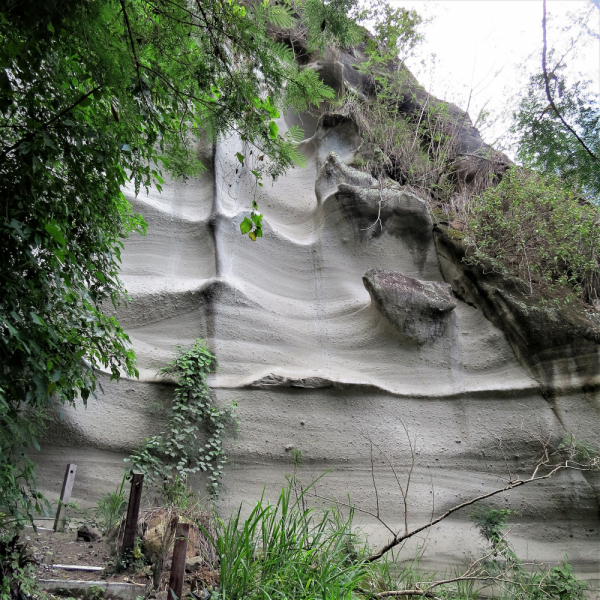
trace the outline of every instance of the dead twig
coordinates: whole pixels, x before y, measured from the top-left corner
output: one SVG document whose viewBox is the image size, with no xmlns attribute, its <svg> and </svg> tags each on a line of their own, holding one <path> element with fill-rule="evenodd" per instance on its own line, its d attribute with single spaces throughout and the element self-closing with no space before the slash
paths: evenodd
<svg viewBox="0 0 600 600">
<path fill-rule="evenodd" d="M 512 480 L 505 486 L 470 499 L 447 510 L 443 514 L 427 523 L 409 532 L 402 535 L 397 535 L 375 553 L 365 558 L 365 562 L 370 563 L 379 560 L 382 556 L 401 543 L 410 538 L 442 521 L 454 513 L 464 508 L 491 497 L 531 483 L 543 481 L 552 477 L 559 471 L 569 469 L 584 471 L 588 471 L 593 468 L 584 466 L 575 463 L 570 465 L 571 460 L 567 460 L 563 463 L 550 466 L 546 464 L 538 464 L 529 478 Z M 551 470 L 544 475 L 539 475 L 539 470 L 545 466 Z"/>
</svg>

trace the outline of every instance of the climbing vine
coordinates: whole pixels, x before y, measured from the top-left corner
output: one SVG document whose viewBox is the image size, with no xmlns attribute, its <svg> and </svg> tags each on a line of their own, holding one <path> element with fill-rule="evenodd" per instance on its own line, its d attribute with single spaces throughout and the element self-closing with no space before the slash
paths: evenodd
<svg viewBox="0 0 600 600">
<path fill-rule="evenodd" d="M 216 357 L 207 349 L 206 343 L 198 338 L 192 348 L 177 347 L 178 353 L 175 359 L 159 371 L 159 375 L 173 376 L 177 381 L 174 396 L 174 403 L 170 409 L 167 430 L 156 436 L 146 439 L 145 447 L 133 453 L 130 459 L 135 468 L 143 472 L 153 481 L 161 478 L 167 487 L 176 481 L 185 480 L 191 474 L 201 471 L 208 474 L 207 488 L 212 496 L 218 495 L 220 479 L 226 459 L 223 442 L 231 425 L 235 424 L 235 403 L 230 407 L 218 407 L 213 404 L 206 376 L 216 369 Z M 200 431 L 206 435 L 205 444 L 201 443 Z"/>
</svg>

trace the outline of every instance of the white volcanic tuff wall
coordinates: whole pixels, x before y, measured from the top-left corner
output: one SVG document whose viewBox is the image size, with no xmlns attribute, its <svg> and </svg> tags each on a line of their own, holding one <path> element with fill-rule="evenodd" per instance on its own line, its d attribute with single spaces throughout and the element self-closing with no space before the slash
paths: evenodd
<svg viewBox="0 0 600 600">
<path fill-rule="evenodd" d="M 218 144 L 202 179 L 166 185 L 164 192 L 129 198 L 148 221 L 148 235 L 127 240 L 122 275 L 133 301 L 117 315 L 134 342 L 141 373 L 140 380 L 105 384 L 106 394 L 86 410 L 68 411 L 66 422 L 56 427 L 39 465 L 45 482 L 55 481 L 66 458 L 79 461 L 77 494 L 84 502 L 117 485 L 123 455 L 162 427 L 160 407 L 168 402 L 172 388 L 154 378 L 157 369 L 171 359 L 175 344 L 190 344 L 198 337 L 207 338 L 221 365 L 212 382 L 218 402 L 237 401 L 241 432 L 229 449 L 233 462 L 224 479 L 223 511 L 259 497 L 265 484 L 272 495 L 285 483 L 284 473 L 292 471 L 289 448 L 302 450 L 307 478 L 332 469 L 318 490 L 329 497 L 351 496 L 372 510 L 373 494 L 369 436 L 406 467 L 410 454 L 403 425 L 417 438 L 417 460 L 409 518 L 411 525 L 429 518 L 433 496 L 439 510 L 467 496 L 495 488 L 508 470 L 525 472 L 532 456 L 532 435 L 544 432 L 561 435 L 562 429 L 534 380 L 523 371 L 504 336 L 477 310 L 459 301 L 444 336 L 422 346 L 403 339 L 372 304 L 362 282 L 363 273 L 372 268 L 392 270 L 414 278 L 442 282 L 426 207 L 415 197 L 397 190 L 385 190 L 382 226 L 374 225 L 379 190 L 364 191 L 375 184 L 365 175 L 346 167 L 359 141 L 350 126 L 343 121 L 319 128 L 303 145 L 309 164 L 256 191 L 256 199 L 264 215 L 264 237 L 254 244 L 238 230 L 254 194 L 253 177 L 240 167 L 235 154 L 243 148 L 234 136 Z M 598 528 L 596 496 L 579 473 L 570 473 L 553 485 L 520 490 L 509 498 L 524 522 L 515 532 L 517 544 L 539 559 L 561 558 L 564 550 L 593 579 Z M 476 537 L 464 514 L 437 531 L 431 556 L 456 560 Z M 392 474 L 376 455 L 376 475 L 383 515 L 396 526 L 404 520 Z M 333 149 L 341 159 L 327 158 Z"/>
</svg>

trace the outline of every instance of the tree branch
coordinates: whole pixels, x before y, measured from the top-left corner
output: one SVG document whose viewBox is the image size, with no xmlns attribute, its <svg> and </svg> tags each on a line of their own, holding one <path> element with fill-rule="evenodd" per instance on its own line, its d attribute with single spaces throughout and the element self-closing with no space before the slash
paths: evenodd
<svg viewBox="0 0 600 600">
<path fill-rule="evenodd" d="M 573 468 L 567 461 L 565 463 L 553 466 L 551 470 L 545 475 L 538 476 L 537 474 L 541 465 L 538 465 L 529 479 L 521 480 L 520 479 L 511 481 L 504 487 L 476 497 L 464 502 L 449 509 L 445 513 L 425 524 L 409 532 L 402 535 L 397 535 L 378 551 L 364 559 L 367 564 L 376 561 L 389 551 L 406 540 L 446 519 L 447 517 L 461 509 L 474 504 L 480 501 L 511 490 L 526 484 L 547 479 L 551 477 L 559 470 Z"/>
<path fill-rule="evenodd" d="M 546 0 L 543 0 L 543 19 L 542 23 L 543 33 L 543 43 L 542 64 L 546 95 L 553 110 L 563 124 L 572 134 L 578 141 L 586 151 L 593 159 L 598 160 L 598 156 L 591 150 L 572 127 L 568 124 L 559 111 L 552 97 L 550 89 L 549 78 L 546 61 L 547 59 L 547 39 L 546 16 Z"/>
<path fill-rule="evenodd" d="M 0 163 L 4 161 L 7 155 L 14 150 L 18 148 L 21 144 L 34 138 L 38 131 L 42 131 L 75 108 L 82 102 L 95 92 L 101 89 L 104 85 L 99 85 L 83 96 L 81 97 L 74 103 L 60 112 L 41 126 L 38 130 L 29 133 L 14 144 L 5 150 L 0 155 Z"/>
</svg>

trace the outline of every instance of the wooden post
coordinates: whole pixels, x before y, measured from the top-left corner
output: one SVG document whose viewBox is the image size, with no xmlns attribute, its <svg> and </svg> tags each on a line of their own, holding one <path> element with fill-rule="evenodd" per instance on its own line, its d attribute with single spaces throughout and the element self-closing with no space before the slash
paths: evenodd
<svg viewBox="0 0 600 600">
<path fill-rule="evenodd" d="M 65 518 L 65 509 L 63 505 L 69 503 L 71 496 L 77 465 L 75 464 L 68 464 L 66 470 L 63 482 L 60 498 L 58 505 L 53 529 L 56 533 L 60 529 L 64 528 Z"/>
<path fill-rule="evenodd" d="M 142 493 L 144 473 L 134 473 L 132 477 L 131 488 L 129 499 L 122 546 L 122 552 L 133 549 L 134 547 L 137 524 Z"/>
<path fill-rule="evenodd" d="M 187 549 L 189 534 L 190 524 L 178 524 L 174 545 L 173 555 L 169 583 L 168 595 L 167 600 L 182 600 L 184 578 L 185 572 Z"/>
</svg>

